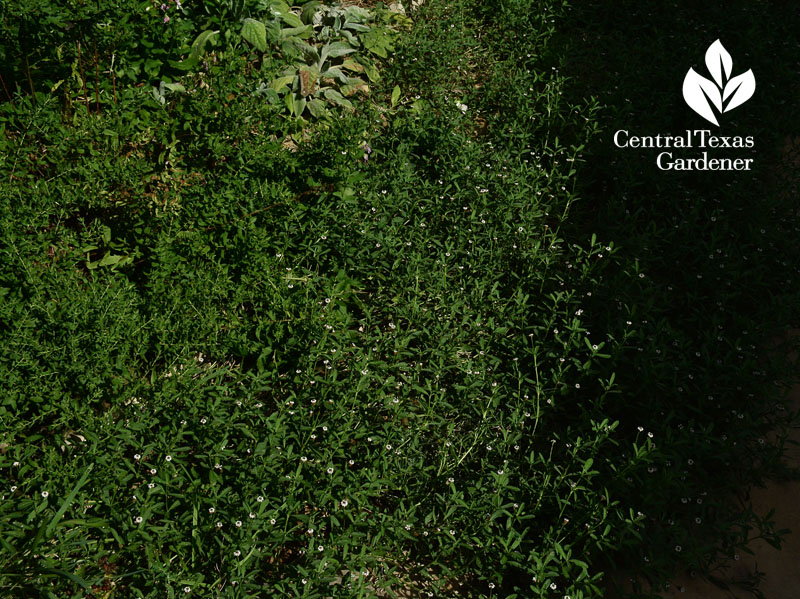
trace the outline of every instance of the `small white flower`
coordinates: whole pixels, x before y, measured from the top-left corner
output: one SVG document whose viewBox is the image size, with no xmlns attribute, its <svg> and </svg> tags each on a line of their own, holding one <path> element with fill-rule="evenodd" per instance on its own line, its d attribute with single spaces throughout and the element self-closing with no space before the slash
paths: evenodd
<svg viewBox="0 0 800 599">
<path fill-rule="evenodd" d="M 42 493 L 41 491 L 41 496 L 46 499 L 49 495 L 49 492 L 45 491 L 43 491 Z"/>
<path fill-rule="evenodd" d="M 321 545 L 319 545 L 317 549 L 318 549 L 319 552 L 322 552 L 324 549 L 325 548 Z"/>
<path fill-rule="evenodd" d="M 150 469 L 150 475 L 155 475 L 157 472 L 158 471 L 154 468 Z"/>
<path fill-rule="evenodd" d="M 239 557 L 241 555 L 241 551 L 239 550 L 235 550 L 233 553 L 233 554 L 235 557 Z"/>
<path fill-rule="evenodd" d="M 222 522 L 217 522 L 216 525 L 217 528 L 222 528 L 223 525 Z"/>
<path fill-rule="evenodd" d="M 348 500 L 346 499 L 344 499 L 340 501 L 341 508 L 342 507 L 347 507 L 348 503 Z"/>
<path fill-rule="evenodd" d="M 276 520 L 275 519 L 271 519 L 270 522 L 271 525 L 275 525 L 276 524 Z"/>
<path fill-rule="evenodd" d="M 172 458 L 171 455 L 167 455 L 165 458 L 166 461 L 169 462 L 173 459 Z"/>
<path fill-rule="evenodd" d="M 189 593 L 191 592 L 191 588 L 189 586 L 185 586 L 183 590 L 184 590 L 184 592 L 188 594 Z"/>
<path fill-rule="evenodd" d="M 235 523 L 235 526 L 238 528 L 242 526 L 242 522 L 239 520 L 238 519 Z"/>
<path fill-rule="evenodd" d="M 307 461 L 307 457 L 306 456 L 302 456 L 301 458 L 301 462 L 305 462 Z"/>
<path fill-rule="evenodd" d="M 134 520 L 137 524 L 141 523 L 143 520 L 144 519 L 140 516 L 137 516 Z"/>
<path fill-rule="evenodd" d="M 208 512 L 211 514 L 215 513 L 215 509 L 214 507 L 210 507 L 209 509 L 208 507 Z"/>
<path fill-rule="evenodd" d="M 258 496 L 257 498 L 257 502 L 261 503 L 261 502 L 265 501 L 264 500 L 263 496 Z"/>
<path fill-rule="evenodd" d="M 137 453 L 137 454 L 134 455 L 134 458 L 137 462 L 139 459 L 140 461 L 141 455 Z"/>
<path fill-rule="evenodd" d="M 329 467 L 326 471 L 329 475 L 333 474 L 334 470 L 333 467 Z"/>
</svg>

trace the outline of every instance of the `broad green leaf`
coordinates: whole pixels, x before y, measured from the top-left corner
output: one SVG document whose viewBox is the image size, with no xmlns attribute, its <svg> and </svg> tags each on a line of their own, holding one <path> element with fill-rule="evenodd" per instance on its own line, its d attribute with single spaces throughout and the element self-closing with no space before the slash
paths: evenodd
<svg viewBox="0 0 800 599">
<path fill-rule="evenodd" d="M 164 88 L 168 89 L 173 92 L 176 93 L 186 92 L 185 88 L 182 84 L 178 83 L 164 83 Z"/>
<path fill-rule="evenodd" d="M 248 42 L 262 52 L 265 52 L 267 48 L 267 41 L 266 28 L 263 22 L 250 18 L 245 18 L 241 32 L 242 37 Z"/>
<path fill-rule="evenodd" d="M 271 12 L 278 17 L 288 25 L 295 28 L 304 26 L 303 21 L 297 15 L 293 13 L 285 2 L 274 2 L 270 8 Z"/>
<path fill-rule="evenodd" d="M 345 69 L 352 71 L 362 73 L 360 72 L 364 72 L 364 66 L 356 61 L 351 59 L 346 59 L 339 67 Z"/>
<path fill-rule="evenodd" d="M 301 19 L 305 24 L 311 24 L 316 13 L 321 4 L 320 0 L 314 0 L 305 4 L 304 4 L 302 8 Z"/>
<path fill-rule="evenodd" d="M 401 90 L 399 86 L 395 86 L 392 92 L 391 97 L 391 106 L 394 107 L 397 103 L 399 99 L 401 92 Z"/>
<path fill-rule="evenodd" d="M 346 84 L 350 83 L 348 77 L 337 67 L 332 67 L 322 73 L 322 77 L 325 77 L 335 79 L 341 83 Z"/>
<path fill-rule="evenodd" d="M 279 12 L 280 13 L 290 12 L 290 7 L 288 3 L 284 0 L 269 0 L 269 6 L 270 10 Z"/>
<path fill-rule="evenodd" d="M 361 79 L 354 77 L 352 78 L 348 78 L 347 84 L 341 86 L 340 90 L 343 95 L 348 96 L 352 95 L 357 92 L 360 91 L 367 93 L 369 92 L 369 87 L 367 83 Z"/>
<path fill-rule="evenodd" d="M 370 30 L 370 27 L 359 23 L 348 22 L 344 26 L 344 28 L 358 32 L 366 32 Z"/>
<path fill-rule="evenodd" d="M 109 252 L 96 264 L 99 266 L 105 266 L 112 265 L 116 264 L 126 257 L 122 255 L 114 255 Z"/>
<path fill-rule="evenodd" d="M 295 79 L 296 75 L 289 76 L 280 77 L 272 81 L 269 85 L 273 90 L 279 93 L 285 90 Z"/>
<path fill-rule="evenodd" d="M 294 104 L 293 109 L 295 117 L 300 117 L 303 113 L 307 104 L 307 102 L 305 98 L 296 94 L 294 97 Z"/>
<path fill-rule="evenodd" d="M 371 62 L 363 65 L 366 73 L 369 80 L 373 82 L 377 82 L 380 78 L 379 72 L 375 66 Z"/>
<path fill-rule="evenodd" d="M 199 62 L 198 58 L 190 55 L 190 56 L 183 60 L 179 61 L 168 60 L 168 64 L 172 67 L 180 70 L 187 71 L 193 69 L 197 66 Z"/>
<path fill-rule="evenodd" d="M 348 21 L 363 22 L 368 20 L 371 16 L 370 12 L 363 8 L 356 6 L 348 6 L 344 11 L 345 19 Z"/>
<path fill-rule="evenodd" d="M 324 91 L 325 98 L 340 106 L 343 106 L 348 108 L 352 108 L 352 103 L 348 100 L 343 97 L 342 94 L 335 90 L 330 88 L 329 88 Z"/>
<path fill-rule="evenodd" d="M 356 47 L 361 46 L 361 43 L 357 36 L 350 31 L 346 29 L 340 29 L 339 32 L 347 41 L 351 46 Z"/>
<path fill-rule="evenodd" d="M 349 54 L 357 50 L 353 48 L 348 43 L 344 42 L 334 42 L 329 44 L 323 48 L 323 54 L 333 58 Z"/>
<path fill-rule="evenodd" d="M 308 103 L 308 107 L 311 114 L 316 118 L 320 118 L 326 115 L 328 111 L 323 101 L 317 98 L 315 98 Z"/>
<path fill-rule="evenodd" d="M 281 29 L 280 34 L 280 38 L 285 40 L 292 37 L 297 37 L 302 39 L 306 39 L 312 36 L 313 31 L 313 27 L 310 25 L 302 25 L 302 22 L 300 26 L 292 28 Z"/>
<path fill-rule="evenodd" d="M 194 56 L 199 59 L 203 52 L 206 44 L 211 38 L 219 33 L 219 30 L 213 31 L 209 30 L 205 30 L 198 35 L 192 45 L 190 55 Z"/>
</svg>

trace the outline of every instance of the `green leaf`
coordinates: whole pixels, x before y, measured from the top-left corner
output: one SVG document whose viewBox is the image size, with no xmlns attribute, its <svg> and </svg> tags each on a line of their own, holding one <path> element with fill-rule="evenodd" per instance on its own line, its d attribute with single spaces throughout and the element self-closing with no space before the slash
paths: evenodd
<svg viewBox="0 0 800 599">
<path fill-rule="evenodd" d="M 323 101 L 317 98 L 315 98 L 308 103 L 309 110 L 313 117 L 320 118 L 326 115 L 328 111 Z"/>
<path fill-rule="evenodd" d="M 164 88 L 165 88 L 175 93 L 180 93 L 187 92 L 185 88 L 182 84 L 178 83 L 164 83 Z"/>
<path fill-rule="evenodd" d="M 114 255 L 107 252 L 101 260 L 96 264 L 99 266 L 105 266 L 112 265 L 116 264 L 127 256 L 121 255 Z"/>
<path fill-rule="evenodd" d="M 352 30 L 358 32 L 366 32 L 370 31 L 370 27 L 359 23 L 348 22 L 344 26 L 344 28 Z"/>
<path fill-rule="evenodd" d="M 311 24 L 316 13 L 321 4 L 320 0 L 313 0 L 313 1 L 305 3 L 302 8 L 301 19 L 305 24 Z"/>
<path fill-rule="evenodd" d="M 242 37 L 248 42 L 262 52 L 265 52 L 267 48 L 267 43 L 266 28 L 264 23 L 251 18 L 246 18 L 244 21 L 241 32 Z"/>
<path fill-rule="evenodd" d="M 338 67 L 333 67 L 322 73 L 322 77 L 331 78 L 336 80 L 343 84 L 349 84 L 349 79 Z"/>
<path fill-rule="evenodd" d="M 80 586 L 87 591 L 92 591 L 88 583 L 79 577 L 74 574 L 59 569 L 53 568 L 39 568 L 38 571 L 44 574 L 48 574 L 60 576 L 67 579 Z"/>
<path fill-rule="evenodd" d="M 368 63 L 363 65 L 366 73 L 369 80 L 373 82 L 377 82 L 380 78 L 377 68 L 371 63 Z"/>
<path fill-rule="evenodd" d="M 206 44 L 211 38 L 219 33 L 219 30 L 213 31 L 209 30 L 205 30 L 198 35 L 192 45 L 190 53 L 190 57 L 194 56 L 195 58 L 199 59 L 203 52 Z"/>
<path fill-rule="evenodd" d="M 343 106 L 348 108 L 352 108 L 352 103 L 348 100 L 343 97 L 342 94 L 335 90 L 330 88 L 329 88 L 324 91 L 324 95 L 327 99 L 340 106 Z"/>
<path fill-rule="evenodd" d="M 270 88 L 279 93 L 289 86 L 295 79 L 296 75 L 289 76 L 280 77 L 274 80 L 269 84 Z"/>
<path fill-rule="evenodd" d="M 391 96 L 391 106 L 394 107 L 397 103 L 399 99 L 401 92 L 401 91 L 400 87 L 396 85 L 393 90 Z"/>
<path fill-rule="evenodd" d="M 279 2 L 273 1 L 272 5 L 270 8 L 272 14 L 278 17 L 288 25 L 295 28 L 304 26 L 303 21 L 297 15 L 293 13 L 285 2 Z"/>
<path fill-rule="evenodd" d="M 364 71 L 364 66 L 354 60 L 350 59 L 345 59 L 340 66 L 341 68 L 360 73 Z"/>
<path fill-rule="evenodd" d="M 301 22 L 301 26 L 292 28 L 281 29 L 280 34 L 280 38 L 284 40 L 295 36 L 304 39 L 310 38 L 313 33 L 313 28 L 311 25 L 307 25 L 303 26 Z"/>
<path fill-rule="evenodd" d="M 356 6 L 350 6 L 344 9 L 345 20 L 350 21 L 361 22 L 369 20 L 371 16 L 369 11 L 363 8 Z"/>
<path fill-rule="evenodd" d="M 75 499 L 82 486 L 86 483 L 87 479 L 95 464 L 89 464 L 84 470 L 82 475 L 73 489 L 63 502 L 61 506 L 49 523 L 45 531 L 45 535 L 50 538 L 56 526 L 61 518 Z"/>
<path fill-rule="evenodd" d="M 295 95 L 294 100 L 293 112 L 296 117 L 300 117 L 304 111 L 307 104 L 306 99 L 298 95 Z"/>
<path fill-rule="evenodd" d="M 322 54 L 333 58 L 338 57 L 352 53 L 357 50 L 353 48 L 347 42 L 338 42 L 334 42 L 325 46 Z"/>
</svg>

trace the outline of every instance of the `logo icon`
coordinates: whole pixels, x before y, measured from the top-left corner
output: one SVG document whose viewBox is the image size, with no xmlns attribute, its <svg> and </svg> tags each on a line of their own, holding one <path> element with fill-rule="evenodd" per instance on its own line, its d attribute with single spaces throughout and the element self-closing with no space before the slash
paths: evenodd
<svg viewBox="0 0 800 599">
<path fill-rule="evenodd" d="M 717 113 L 721 114 L 729 111 L 748 101 L 755 91 L 755 79 L 751 69 L 734 77 L 730 77 L 733 63 L 732 58 L 718 39 L 710 45 L 705 54 L 705 62 L 713 81 L 701 76 L 691 67 L 685 77 L 683 84 L 683 95 L 686 102 L 692 109 L 705 119 L 718 126 Z"/>
</svg>

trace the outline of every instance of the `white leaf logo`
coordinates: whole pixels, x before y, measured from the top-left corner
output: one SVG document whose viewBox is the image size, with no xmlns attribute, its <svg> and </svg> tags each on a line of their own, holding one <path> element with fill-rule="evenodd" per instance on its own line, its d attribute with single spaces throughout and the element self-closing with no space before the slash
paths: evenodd
<svg viewBox="0 0 800 599">
<path fill-rule="evenodd" d="M 755 90 L 755 79 L 751 69 L 736 77 L 730 77 L 733 63 L 732 58 L 720 41 L 716 40 L 706 51 L 705 62 L 713 81 L 702 76 L 690 68 L 683 82 L 683 96 L 688 105 L 702 117 L 718 126 L 717 113 L 723 113 L 732 110 L 747 101 L 753 94 Z"/>
</svg>

